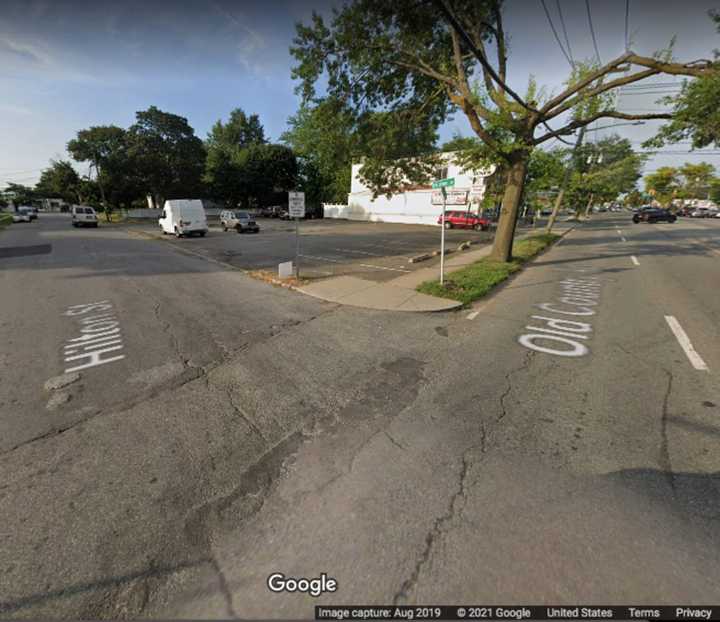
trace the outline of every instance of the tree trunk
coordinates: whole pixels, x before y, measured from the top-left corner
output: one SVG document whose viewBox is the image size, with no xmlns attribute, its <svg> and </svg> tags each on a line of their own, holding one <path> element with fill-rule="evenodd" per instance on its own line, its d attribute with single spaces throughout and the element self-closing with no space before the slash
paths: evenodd
<svg viewBox="0 0 720 622">
<path fill-rule="evenodd" d="M 591 193 L 591 194 L 586 207 L 584 215 L 586 219 L 589 215 L 594 197 L 594 194 Z"/>
<path fill-rule="evenodd" d="M 524 154 L 511 164 L 506 175 L 506 182 L 498 224 L 491 253 L 488 258 L 497 261 L 506 262 L 512 260 L 512 247 L 519 208 L 522 196 L 527 168 L 528 156 Z"/>
</svg>

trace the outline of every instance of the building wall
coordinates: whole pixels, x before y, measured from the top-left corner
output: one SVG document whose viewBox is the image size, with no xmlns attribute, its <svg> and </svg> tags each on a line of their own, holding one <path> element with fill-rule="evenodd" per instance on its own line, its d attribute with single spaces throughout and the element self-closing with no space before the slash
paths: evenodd
<svg viewBox="0 0 720 622">
<path fill-rule="evenodd" d="M 362 164 L 353 164 L 352 171 L 351 192 L 348 194 L 348 205 L 324 205 L 324 218 L 334 218 L 380 222 L 415 224 L 436 225 L 442 209 L 440 205 L 432 205 L 433 190 L 429 187 L 409 190 L 389 197 L 381 195 L 373 199 L 372 192 L 362 181 L 359 174 Z M 439 174 L 456 179 L 453 190 L 467 191 L 470 197 L 470 209 L 476 212 L 485 190 L 485 181 L 493 169 L 479 172 L 465 171 L 452 161 L 452 154 L 446 154 L 446 169 Z M 467 209 L 467 205 L 448 205 L 448 208 Z"/>
</svg>

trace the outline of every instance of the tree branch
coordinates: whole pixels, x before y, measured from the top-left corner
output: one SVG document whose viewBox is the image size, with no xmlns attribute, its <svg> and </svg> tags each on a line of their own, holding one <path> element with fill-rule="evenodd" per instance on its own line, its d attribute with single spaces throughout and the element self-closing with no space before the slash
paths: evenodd
<svg viewBox="0 0 720 622">
<path fill-rule="evenodd" d="M 548 112 L 543 118 L 549 120 L 570 109 L 585 99 L 598 95 L 618 87 L 638 81 L 650 76 L 661 73 L 655 69 L 648 69 L 625 77 L 616 79 L 606 83 L 603 83 L 587 91 L 580 93 L 573 97 L 567 100 L 561 105 Z"/>
<path fill-rule="evenodd" d="M 498 28 L 495 30 L 499 73 L 500 78 L 504 81 L 506 80 L 507 63 L 507 52 L 505 40 L 500 7 L 499 2 L 494 2 L 493 7 L 493 14 Z"/>
<path fill-rule="evenodd" d="M 627 61 L 627 58 L 632 54 L 629 52 L 609 62 L 602 67 L 590 73 L 584 78 L 580 80 L 575 84 L 570 86 L 558 95 L 547 102 L 540 110 L 541 115 L 545 115 L 556 106 L 560 104 L 570 97 L 590 84 L 613 70 L 618 66 Z"/>
<path fill-rule="evenodd" d="M 575 129 L 586 126 L 600 118 L 614 118 L 628 120 L 643 120 L 666 119 L 672 119 L 672 113 L 631 114 L 614 111 L 602 111 L 584 119 L 579 119 L 568 124 L 562 128 L 548 133 L 533 140 L 532 144 L 535 146 L 547 140 L 572 133 Z"/>
<path fill-rule="evenodd" d="M 465 43 L 473 53 L 483 67 L 502 90 L 510 96 L 527 111 L 536 112 L 533 108 L 529 107 L 527 103 L 501 79 L 487 60 L 484 54 L 478 48 L 452 13 L 445 4 L 443 0 L 434 0 L 434 2 L 443 14 L 452 27 L 462 38 Z"/>
<path fill-rule="evenodd" d="M 687 63 L 679 63 L 665 62 L 655 58 L 641 56 L 629 51 L 594 71 L 546 103 L 546 104 L 539 112 L 544 116 L 571 97 L 597 80 L 608 74 L 613 72 L 620 66 L 626 63 L 630 65 L 639 65 L 649 68 L 648 71 L 632 74 L 639 77 L 622 83 L 624 84 L 639 80 L 650 75 L 661 73 L 676 75 L 685 75 L 699 77 L 705 75 L 714 70 L 714 64 L 707 60 L 698 60 Z M 604 87 L 596 87 L 596 89 L 602 88 L 601 92 L 615 87 L 610 85 L 619 81 L 612 81 Z"/>
<path fill-rule="evenodd" d="M 467 117 L 473 130 L 488 146 L 495 149 L 500 148 L 497 142 L 492 136 L 484 127 L 481 122 L 477 111 L 469 101 L 460 95 L 453 93 L 448 88 L 448 96 L 451 101 L 463 110 Z"/>
</svg>

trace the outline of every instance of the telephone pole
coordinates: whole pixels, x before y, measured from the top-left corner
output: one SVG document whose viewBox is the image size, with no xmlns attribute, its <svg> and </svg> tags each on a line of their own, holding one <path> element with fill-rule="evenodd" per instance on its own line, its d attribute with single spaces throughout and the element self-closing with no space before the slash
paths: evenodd
<svg viewBox="0 0 720 622">
<path fill-rule="evenodd" d="M 580 128 L 577 139 L 572 151 L 569 164 L 566 168 L 553 209 L 553 210 L 546 227 L 546 233 L 550 233 L 555 222 L 561 205 L 563 200 L 565 191 L 568 184 L 577 152 L 581 146 L 584 139 L 585 129 L 584 126 Z"/>
</svg>

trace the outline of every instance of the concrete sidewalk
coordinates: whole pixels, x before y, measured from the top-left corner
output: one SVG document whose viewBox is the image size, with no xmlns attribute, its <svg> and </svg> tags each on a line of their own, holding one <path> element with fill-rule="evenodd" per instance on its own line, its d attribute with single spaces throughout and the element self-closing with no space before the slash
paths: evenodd
<svg viewBox="0 0 720 622">
<path fill-rule="evenodd" d="M 417 286 L 426 281 L 440 278 L 438 265 L 431 267 L 420 269 L 385 282 L 380 283 L 351 276 L 341 276 L 321 280 L 296 289 L 304 294 L 330 302 L 369 309 L 411 312 L 427 312 L 448 311 L 461 307 L 462 303 L 452 300 L 415 292 Z M 445 274 L 451 273 L 475 262 L 490 254 L 493 245 L 489 244 L 475 250 L 459 252 L 445 258 Z M 553 231 L 563 236 L 574 228 L 574 223 L 563 223 Z M 519 240 L 542 232 L 535 231 L 517 238 Z"/>
</svg>

